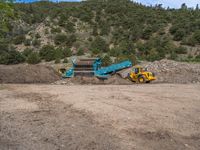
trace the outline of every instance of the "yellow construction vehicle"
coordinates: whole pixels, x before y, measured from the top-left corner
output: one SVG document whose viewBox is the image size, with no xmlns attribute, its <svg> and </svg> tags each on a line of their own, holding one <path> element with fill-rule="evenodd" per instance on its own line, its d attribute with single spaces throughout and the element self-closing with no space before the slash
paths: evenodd
<svg viewBox="0 0 200 150">
<path fill-rule="evenodd" d="M 138 83 L 150 83 L 152 81 L 156 80 L 156 78 L 154 74 L 154 73 L 146 71 L 148 70 L 146 69 L 141 68 L 143 67 L 137 66 L 135 67 L 133 67 L 133 68 L 129 74 L 128 77 L 131 81 Z"/>
</svg>

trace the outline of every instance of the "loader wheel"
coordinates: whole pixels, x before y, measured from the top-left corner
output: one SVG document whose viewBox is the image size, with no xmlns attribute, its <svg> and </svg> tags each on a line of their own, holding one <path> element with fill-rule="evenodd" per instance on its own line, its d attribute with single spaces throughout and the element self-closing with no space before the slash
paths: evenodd
<svg viewBox="0 0 200 150">
<path fill-rule="evenodd" d="M 144 77 L 143 76 L 139 76 L 141 77 L 138 77 L 138 83 L 145 83 L 146 81 Z"/>
</svg>

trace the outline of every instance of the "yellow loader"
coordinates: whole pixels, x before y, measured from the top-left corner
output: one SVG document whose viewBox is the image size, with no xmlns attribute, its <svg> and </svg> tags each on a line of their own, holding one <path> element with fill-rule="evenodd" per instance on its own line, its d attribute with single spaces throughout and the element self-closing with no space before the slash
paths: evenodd
<svg viewBox="0 0 200 150">
<path fill-rule="evenodd" d="M 138 83 L 150 83 L 152 81 L 156 80 L 156 78 L 154 74 L 154 73 L 146 71 L 148 70 L 146 69 L 141 68 L 143 67 L 137 66 L 133 68 L 129 74 L 128 77 L 131 81 Z"/>
</svg>

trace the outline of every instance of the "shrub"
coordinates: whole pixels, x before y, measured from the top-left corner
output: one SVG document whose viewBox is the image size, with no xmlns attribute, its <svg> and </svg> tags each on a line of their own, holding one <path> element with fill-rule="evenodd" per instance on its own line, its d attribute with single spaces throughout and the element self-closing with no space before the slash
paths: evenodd
<svg viewBox="0 0 200 150">
<path fill-rule="evenodd" d="M 63 63 L 68 63 L 68 59 L 66 57 L 63 61 Z"/>
<path fill-rule="evenodd" d="M 0 64 L 8 64 L 6 65 L 11 64 L 16 64 L 21 63 L 25 61 L 25 57 L 19 52 L 15 50 L 10 50 L 12 51 L 4 52 L 4 53 L 0 55 Z"/>
<path fill-rule="evenodd" d="M 24 44 L 26 46 L 30 46 L 31 44 L 31 40 L 29 39 L 25 39 Z"/>
<path fill-rule="evenodd" d="M 67 42 L 65 41 L 68 41 L 68 39 L 67 35 L 63 34 L 57 34 L 54 39 L 54 43 L 57 45 L 59 45 Z"/>
<path fill-rule="evenodd" d="M 200 30 L 198 30 L 194 33 L 193 37 L 199 45 L 200 43 Z"/>
<path fill-rule="evenodd" d="M 39 54 L 40 54 L 41 58 L 46 60 L 47 61 L 51 61 L 55 59 L 55 51 L 54 46 L 50 45 L 46 45 L 42 47 Z"/>
<path fill-rule="evenodd" d="M 79 48 L 77 54 L 79 56 L 84 55 L 84 50 L 81 48 Z"/>
<path fill-rule="evenodd" d="M 181 46 L 176 48 L 175 49 L 174 51 L 178 54 L 187 54 L 187 49 L 184 47 Z"/>
<path fill-rule="evenodd" d="M 25 35 L 18 35 L 20 36 L 16 36 L 13 41 L 13 43 L 16 45 L 24 43 L 22 42 L 25 41 L 26 37 L 25 39 Z"/>
<path fill-rule="evenodd" d="M 109 52 L 110 56 L 118 57 L 119 56 L 122 54 L 122 50 L 119 48 L 112 48 Z"/>
<path fill-rule="evenodd" d="M 60 58 L 56 58 L 55 63 L 56 64 L 60 63 L 61 62 Z"/>
<path fill-rule="evenodd" d="M 64 57 L 68 57 L 72 56 L 72 52 L 71 49 L 67 48 L 66 47 L 63 51 L 63 53 Z"/>
<path fill-rule="evenodd" d="M 59 28 L 52 28 L 51 31 L 52 34 L 57 33 L 61 33 L 61 29 Z"/>
<path fill-rule="evenodd" d="M 41 41 L 36 39 L 32 41 L 32 45 L 36 47 L 39 47 L 41 45 Z"/>
<path fill-rule="evenodd" d="M 96 39 L 95 37 L 95 39 L 91 44 L 91 50 L 94 51 L 95 50 L 96 51 L 103 52 L 107 52 L 108 50 L 109 49 L 107 44 L 105 40 L 98 36 Z"/>
<path fill-rule="evenodd" d="M 102 66 L 107 66 L 112 64 L 112 60 L 109 55 L 105 55 L 102 59 Z"/>
<path fill-rule="evenodd" d="M 56 60 L 57 58 L 61 59 L 64 58 L 63 49 L 62 48 L 58 48 L 56 49 L 55 50 L 55 56 Z"/>
<path fill-rule="evenodd" d="M 68 22 L 65 26 L 66 31 L 71 33 L 75 32 L 75 30 L 74 26 L 75 26 L 72 22 Z"/>
<path fill-rule="evenodd" d="M 174 36 L 174 40 L 179 41 L 183 39 L 186 35 L 186 33 L 184 29 L 179 29 L 175 32 Z"/>
<path fill-rule="evenodd" d="M 66 35 L 66 34 L 60 33 L 62 34 L 57 34 L 54 38 L 54 43 L 57 45 L 62 45 L 60 44 L 64 45 L 68 45 L 66 46 L 71 47 L 74 42 L 76 42 L 76 36 L 73 34 L 69 36 Z"/>
<path fill-rule="evenodd" d="M 27 48 L 25 49 L 24 50 L 22 53 L 25 57 L 28 57 L 33 51 L 33 49 Z"/>
<path fill-rule="evenodd" d="M 77 40 L 75 35 L 73 34 L 71 35 L 67 38 L 66 44 L 69 48 L 70 47 L 72 46 L 75 41 L 76 43 L 76 39 Z"/>
<path fill-rule="evenodd" d="M 38 32 L 35 36 L 35 38 L 38 38 L 36 39 L 41 38 L 40 34 Z"/>
<path fill-rule="evenodd" d="M 27 63 L 32 64 L 36 64 L 42 61 L 41 60 L 41 59 L 38 53 L 36 52 L 32 52 L 27 58 Z"/>
<path fill-rule="evenodd" d="M 142 38 L 145 39 L 149 39 L 153 32 L 151 27 L 149 26 L 145 28 L 143 32 Z"/>
</svg>

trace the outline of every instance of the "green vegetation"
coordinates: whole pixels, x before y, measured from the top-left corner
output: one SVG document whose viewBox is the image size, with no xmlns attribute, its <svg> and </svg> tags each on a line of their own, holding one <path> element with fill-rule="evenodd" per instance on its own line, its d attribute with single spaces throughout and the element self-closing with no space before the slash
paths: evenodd
<svg viewBox="0 0 200 150">
<path fill-rule="evenodd" d="M 7 52 L 1 53 L 0 58 L 0 64 L 5 64 L 7 65 L 12 64 L 16 64 L 20 63 L 25 62 L 25 57 L 19 52 L 15 50 L 12 50 Z"/>
<path fill-rule="evenodd" d="M 113 63 L 112 60 L 109 55 L 106 55 L 100 59 L 102 59 L 102 66 L 107 66 L 112 64 Z"/>
<path fill-rule="evenodd" d="M 41 58 L 47 61 L 51 61 L 55 59 L 56 52 L 54 48 L 54 46 L 50 45 L 45 45 L 45 47 L 44 45 L 40 51 L 40 54 Z"/>
<path fill-rule="evenodd" d="M 36 64 L 40 62 L 41 60 L 41 59 L 38 53 L 36 52 L 32 52 L 32 53 L 28 55 L 27 59 L 27 63 L 32 64 Z"/>
<path fill-rule="evenodd" d="M 100 56 L 104 53 L 108 64 L 111 61 L 107 58 L 111 56 L 116 58 L 116 62 L 125 59 L 130 59 L 135 62 L 138 60 L 146 60 L 150 61 L 159 60 L 165 58 L 178 60 L 188 57 L 189 51 L 200 44 L 200 10 L 198 7 L 195 9 L 188 8 L 184 3 L 180 9 L 164 9 L 159 5 L 150 7 L 146 7 L 130 0 L 108 0 L 104 1 L 96 0 L 88 0 L 78 3 L 72 3 L 68 2 L 56 3 L 45 1 L 27 4 L 17 4 L 5 3 L 5 1 L 0 1 L 0 17 L 3 18 L 0 23 L 0 63 L 7 64 L 24 62 L 29 57 L 36 57 L 37 54 L 42 59 L 48 61 L 53 61 L 60 62 L 57 60 L 72 56 L 71 48 L 77 48 L 77 55 L 82 55 L 89 52 L 96 56 Z M 31 47 L 35 51 L 39 51 L 39 54 L 28 53 L 26 49 Z M 193 57 L 187 60 L 198 61 L 198 53 L 194 53 Z M 21 54 L 19 50 L 26 51 Z M 16 58 L 12 55 L 16 52 Z M 24 45 L 24 49 L 19 49 Z M 47 42 L 47 45 L 42 44 Z M 38 30 L 38 25 L 40 25 Z"/>
</svg>

